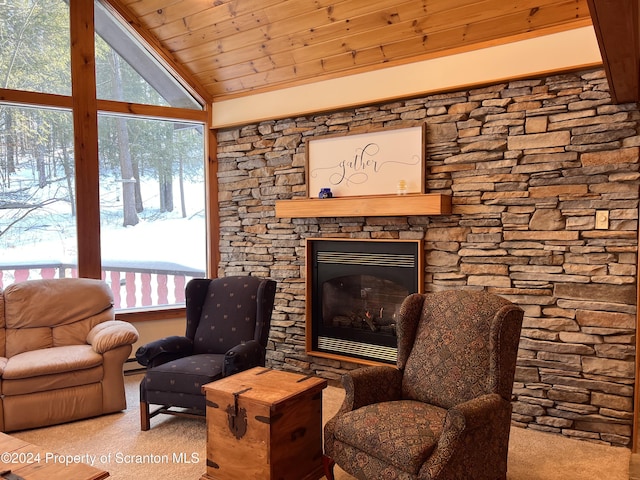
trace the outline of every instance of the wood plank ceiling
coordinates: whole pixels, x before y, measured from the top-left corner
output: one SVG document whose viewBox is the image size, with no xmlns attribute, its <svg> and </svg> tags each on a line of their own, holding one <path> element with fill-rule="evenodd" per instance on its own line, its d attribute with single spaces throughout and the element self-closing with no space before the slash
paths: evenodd
<svg viewBox="0 0 640 480">
<path fill-rule="evenodd" d="M 411 1 L 379 0 L 110 0 L 133 24 L 147 32 L 188 72 L 213 100 L 229 98 L 416 61 L 590 25 L 592 21 L 589 8 L 599 4 L 606 6 L 607 0 L 415 0 Z M 635 0 L 622 0 L 623 3 L 634 4 Z"/>
</svg>

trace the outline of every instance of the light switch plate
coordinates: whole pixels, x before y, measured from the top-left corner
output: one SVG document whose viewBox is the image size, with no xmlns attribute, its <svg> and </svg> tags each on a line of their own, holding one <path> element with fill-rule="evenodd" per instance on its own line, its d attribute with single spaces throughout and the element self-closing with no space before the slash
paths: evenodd
<svg viewBox="0 0 640 480">
<path fill-rule="evenodd" d="M 603 210 L 598 210 L 600 211 L 596 211 L 595 224 L 595 228 L 598 229 L 605 229 L 605 230 L 609 228 L 609 211 Z"/>
</svg>

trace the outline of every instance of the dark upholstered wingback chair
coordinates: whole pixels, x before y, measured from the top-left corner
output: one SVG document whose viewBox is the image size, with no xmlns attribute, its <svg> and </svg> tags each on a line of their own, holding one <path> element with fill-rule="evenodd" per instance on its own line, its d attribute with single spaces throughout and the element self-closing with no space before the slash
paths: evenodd
<svg viewBox="0 0 640 480">
<path fill-rule="evenodd" d="M 397 368 L 390 366 L 375 366 L 358 369 L 343 377 L 346 396 L 341 409 L 325 426 L 325 469 L 328 479 L 333 479 L 333 462 L 360 480 L 470 479 L 477 480 L 506 478 L 513 381 L 523 313 L 520 308 L 503 298 L 486 292 L 461 290 L 409 295 L 403 303 L 397 321 L 398 349 Z"/>
<path fill-rule="evenodd" d="M 150 429 L 150 418 L 160 413 L 179 415 L 205 415 L 205 398 L 201 386 L 223 377 L 257 366 L 264 366 L 266 350 L 275 295 L 276 283 L 272 280 L 248 276 L 232 276 L 215 279 L 193 279 L 186 285 L 186 336 L 171 336 L 150 343 L 139 348 L 136 353 L 137 361 L 148 368 L 140 385 L 140 404 L 141 430 Z M 161 405 L 150 414 L 150 404 Z M 171 407 L 182 407 L 177 410 Z"/>
</svg>

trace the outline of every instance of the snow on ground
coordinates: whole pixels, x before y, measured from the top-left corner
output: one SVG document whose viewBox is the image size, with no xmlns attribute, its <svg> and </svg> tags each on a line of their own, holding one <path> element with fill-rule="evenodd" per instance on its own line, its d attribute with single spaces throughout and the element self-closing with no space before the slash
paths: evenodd
<svg viewBox="0 0 640 480">
<path fill-rule="evenodd" d="M 200 215 L 194 219 L 172 219 L 150 222 L 142 221 L 134 227 L 122 227 L 103 230 L 101 246 L 103 261 L 117 262 L 118 260 L 127 261 L 150 262 L 158 261 L 175 263 L 186 267 L 204 270 L 206 265 L 204 256 L 206 245 L 206 235 L 204 218 Z"/>
<path fill-rule="evenodd" d="M 145 210 L 139 215 L 140 221 L 136 226 L 122 227 L 122 207 L 117 184 L 103 183 L 101 191 L 101 252 L 103 265 L 142 265 L 149 268 L 161 264 L 171 264 L 177 269 L 183 268 L 206 271 L 206 230 L 204 214 L 204 184 L 188 184 L 185 189 L 187 217 L 181 219 L 180 212 L 178 182 L 174 182 L 174 199 L 176 204 L 173 212 L 160 212 L 158 208 L 157 185 L 151 180 L 143 185 L 143 189 L 148 195 L 144 200 Z M 11 233 L 0 236 L 0 265 L 27 265 L 37 263 L 54 263 L 77 264 L 77 253 L 75 221 L 67 201 L 60 200 L 31 213 L 19 223 L 19 228 L 10 228 Z M 62 198 L 59 184 L 35 191 L 43 198 Z M 0 217 L 0 231 L 6 228 L 10 221 L 7 210 Z M 5 286 L 13 281 L 13 270 L 3 272 L 2 280 Z M 10 195 L 2 194 L 9 200 Z"/>
</svg>

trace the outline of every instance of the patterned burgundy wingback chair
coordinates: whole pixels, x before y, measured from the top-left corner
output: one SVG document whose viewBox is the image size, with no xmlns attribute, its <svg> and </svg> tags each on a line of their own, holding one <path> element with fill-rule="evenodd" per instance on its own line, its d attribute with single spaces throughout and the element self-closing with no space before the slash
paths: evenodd
<svg viewBox="0 0 640 480">
<path fill-rule="evenodd" d="M 186 332 L 184 336 L 165 337 L 140 347 L 135 354 L 138 362 L 148 368 L 140 385 L 140 404 L 141 430 L 149 430 L 150 418 L 160 413 L 203 416 L 205 412 L 205 396 L 202 391 L 202 386 L 218 379 L 253 367 L 265 365 L 266 349 L 277 283 L 273 280 L 249 276 L 230 276 L 213 279 L 193 279 L 186 285 Z M 150 412 L 150 403 L 161 406 Z"/>
<path fill-rule="evenodd" d="M 481 291 L 456 290 L 410 295 L 404 300 L 397 321 L 398 349 L 397 367 L 377 366 L 360 368 L 343 377 L 346 396 L 341 409 L 325 426 L 325 474 L 332 480 L 334 463 L 360 480 L 473 479 L 506 479 L 508 446 L 512 408 L 511 397 L 523 312 L 518 306 L 501 297 Z"/>
</svg>

